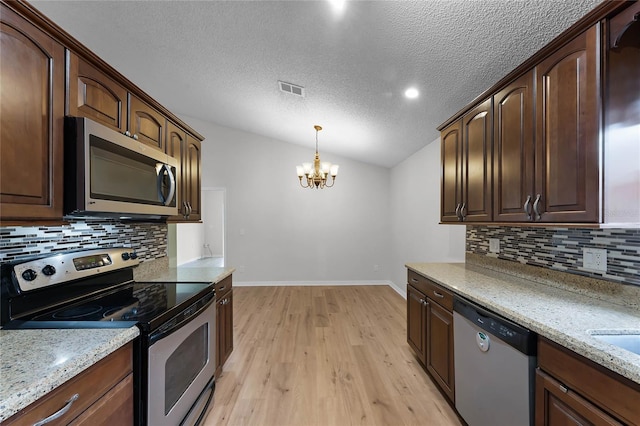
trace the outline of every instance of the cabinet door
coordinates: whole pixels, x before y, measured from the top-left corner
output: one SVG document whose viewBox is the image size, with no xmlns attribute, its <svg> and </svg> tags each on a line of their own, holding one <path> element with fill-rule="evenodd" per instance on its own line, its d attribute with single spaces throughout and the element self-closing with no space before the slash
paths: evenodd
<svg viewBox="0 0 640 426">
<path fill-rule="evenodd" d="M 407 340 L 409 345 L 416 353 L 419 359 L 426 364 L 425 340 L 426 314 L 424 306 L 426 301 L 426 296 L 411 285 L 407 285 Z"/>
<path fill-rule="evenodd" d="M 178 210 L 179 214 L 178 216 L 169 217 L 168 220 L 175 221 L 185 220 L 188 213 L 188 209 L 186 205 L 185 197 L 187 184 L 186 183 L 184 161 L 184 153 L 186 149 L 187 140 L 186 137 L 186 132 L 181 129 L 174 124 L 168 121 L 167 124 L 166 147 L 166 151 L 168 155 L 178 160 L 180 169 L 177 173 L 177 177 L 178 181 L 177 186 L 178 190 L 177 197 Z"/>
<path fill-rule="evenodd" d="M 187 201 L 189 208 L 189 220 L 199 221 L 201 218 L 201 145 L 200 141 L 187 134 L 187 141 L 184 162 L 185 196 L 184 200 Z"/>
<path fill-rule="evenodd" d="M 536 183 L 537 213 L 535 219 L 544 222 L 599 222 L 600 183 L 599 144 L 600 122 L 598 89 L 599 73 L 599 37 L 597 24 L 555 52 L 536 67 L 537 83 L 536 110 Z"/>
<path fill-rule="evenodd" d="M 64 83 L 64 48 L 47 35 L 12 11 L 4 4 L 0 4 L 0 74 L 2 82 L 0 87 L 0 208 L 2 221 L 15 220 L 62 219 L 63 213 L 62 184 L 63 155 Z"/>
<path fill-rule="evenodd" d="M 453 330 L 453 314 L 443 308 L 431 299 L 427 299 L 426 311 L 427 321 L 426 343 L 427 351 L 427 360 L 426 365 L 428 370 L 452 402 L 454 399 L 454 375 Z"/>
<path fill-rule="evenodd" d="M 505 87 L 494 95 L 494 175 L 493 180 L 494 198 L 493 221 L 518 222 L 524 222 L 532 220 L 534 196 L 534 158 L 535 154 L 533 124 L 534 120 L 533 107 L 534 98 L 533 71 L 530 71 Z"/>
<path fill-rule="evenodd" d="M 622 424 L 574 392 L 569 390 L 544 372 L 537 370 L 536 377 L 536 386 L 535 405 L 536 403 L 535 420 L 536 426 L 551 426 L 582 425 L 586 426 L 617 425 L 622 425 Z"/>
<path fill-rule="evenodd" d="M 153 108 L 133 95 L 129 94 L 129 119 L 128 128 L 132 135 L 136 135 L 139 141 L 162 151 L 165 150 L 164 142 L 165 124 L 165 117 Z"/>
<path fill-rule="evenodd" d="M 221 374 L 223 365 L 233 350 L 233 291 L 231 290 L 217 301 L 216 318 L 216 370 L 215 375 L 217 378 Z"/>
<path fill-rule="evenodd" d="M 68 64 L 68 115 L 87 117 L 107 126 L 121 133 L 126 132 L 126 112 L 127 90 L 96 68 L 67 50 Z"/>
<path fill-rule="evenodd" d="M 464 221 L 470 222 L 477 221 L 492 221 L 492 104 L 492 100 L 488 99 L 463 116 L 463 150 L 462 155 L 463 163 L 462 167 L 463 201 L 460 211 Z"/>
<path fill-rule="evenodd" d="M 226 297 L 225 310 L 224 315 L 225 313 L 224 348 L 224 354 L 222 361 L 222 365 L 228 359 L 231 354 L 233 350 L 233 290 L 231 290 Z"/>
<path fill-rule="evenodd" d="M 462 122 L 459 120 L 441 131 L 441 222 L 457 222 L 462 219 L 459 213 L 462 202 Z"/>
</svg>

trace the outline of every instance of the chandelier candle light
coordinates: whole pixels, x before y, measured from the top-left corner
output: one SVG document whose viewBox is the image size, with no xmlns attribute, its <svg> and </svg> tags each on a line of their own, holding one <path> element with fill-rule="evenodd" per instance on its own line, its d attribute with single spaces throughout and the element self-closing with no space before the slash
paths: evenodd
<svg viewBox="0 0 640 426">
<path fill-rule="evenodd" d="M 335 184 L 335 179 L 338 173 L 338 165 L 327 162 L 320 162 L 320 159 L 318 149 L 318 132 L 323 128 L 316 124 L 314 127 L 316 131 L 316 148 L 314 162 L 313 163 L 303 163 L 302 166 L 296 166 L 297 172 L 301 186 L 304 188 L 313 188 L 322 189 L 325 187 L 331 187 Z M 330 184 L 326 183 L 330 175 Z M 303 183 L 303 178 L 305 179 L 305 183 Z"/>
</svg>

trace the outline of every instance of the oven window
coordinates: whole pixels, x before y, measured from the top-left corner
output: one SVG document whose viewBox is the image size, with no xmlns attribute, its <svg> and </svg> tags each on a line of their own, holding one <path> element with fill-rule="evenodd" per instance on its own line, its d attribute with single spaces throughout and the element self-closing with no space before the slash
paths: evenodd
<svg viewBox="0 0 640 426">
<path fill-rule="evenodd" d="M 165 365 L 165 416 L 171 409 L 204 367 L 209 358 L 208 349 L 208 324 L 203 324 L 184 340 L 168 358 Z"/>
</svg>

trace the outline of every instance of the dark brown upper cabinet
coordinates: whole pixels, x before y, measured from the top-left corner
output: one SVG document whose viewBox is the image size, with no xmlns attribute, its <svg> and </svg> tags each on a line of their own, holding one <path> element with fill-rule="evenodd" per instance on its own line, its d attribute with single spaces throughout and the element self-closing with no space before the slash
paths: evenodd
<svg viewBox="0 0 640 426">
<path fill-rule="evenodd" d="M 491 158 L 492 146 L 491 138 L 492 132 L 492 116 L 491 99 L 487 99 L 441 132 L 441 154 L 442 158 L 441 183 L 442 187 L 441 222 L 461 222 L 490 221 L 492 216 Z"/>
<path fill-rule="evenodd" d="M 67 50 L 68 70 L 68 115 L 86 117 L 105 125 L 121 133 L 127 131 L 127 90 L 95 67 L 71 52 Z"/>
<path fill-rule="evenodd" d="M 129 93 L 129 131 L 134 138 L 147 145 L 163 151 L 165 150 L 165 131 L 166 121 L 165 117 L 152 107 L 134 95 Z"/>
<path fill-rule="evenodd" d="M 2 3 L 0 7 L 0 72 L 2 83 L 0 87 L 0 219 L 4 222 L 15 220 L 61 220 L 63 215 L 62 199 L 64 92 L 65 59 L 63 46 Z"/>
<path fill-rule="evenodd" d="M 597 25 L 590 28 L 556 51 L 536 66 L 536 156 L 536 189 L 532 207 L 534 221 L 549 222 L 600 222 L 600 160 L 599 141 L 600 127 L 599 110 L 599 46 Z"/>
<path fill-rule="evenodd" d="M 494 220 L 506 222 L 524 222 L 532 220 L 534 193 L 534 142 L 533 123 L 534 75 L 532 70 L 506 86 L 494 95 L 494 170 L 493 182 L 494 194 Z"/>
<path fill-rule="evenodd" d="M 170 221 L 201 221 L 201 145 L 200 141 L 183 130 L 171 122 L 167 121 L 167 134 L 166 138 L 167 144 L 167 154 L 179 160 L 180 170 L 178 174 L 178 197 L 179 215 L 167 218 Z"/>
</svg>

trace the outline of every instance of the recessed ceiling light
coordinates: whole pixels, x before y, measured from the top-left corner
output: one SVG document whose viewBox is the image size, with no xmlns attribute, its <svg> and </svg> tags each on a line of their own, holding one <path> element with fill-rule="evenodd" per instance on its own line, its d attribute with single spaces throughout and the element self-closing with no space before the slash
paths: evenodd
<svg viewBox="0 0 640 426">
<path fill-rule="evenodd" d="M 419 91 L 415 88 L 408 88 L 404 93 L 405 97 L 411 99 L 417 98 L 419 95 Z"/>
<path fill-rule="evenodd" d="M 345 1 L 347 0 L 328 0 L 332 7 L 334 11 L 334 12 L 339 13 L 343 11 L 345 6 Z"/>
</svg>

